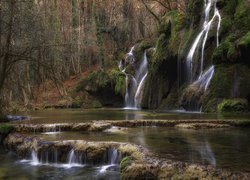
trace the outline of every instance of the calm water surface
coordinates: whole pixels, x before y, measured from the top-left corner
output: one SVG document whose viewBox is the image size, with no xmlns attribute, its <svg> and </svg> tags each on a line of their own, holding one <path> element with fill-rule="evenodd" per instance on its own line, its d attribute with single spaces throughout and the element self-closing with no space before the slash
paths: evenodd
<svg viewBox="0 0 250 180">
<path fill-rule="evenodd" d="M 179 111 L 165 112 L 144 111 L 136 110 L 114 109 L 88 109 L 90 110 L 82 109 L 50 109 L 52 110 L 34 111 L 22 114 L 31 118 L 25 121 L 17 122 L 15 123 L 31 123 L 35 124 L 48 123 L 67 123 L 72 122 L 76 123 L 85 122 L 96 120 L 129 120 L 150 119 L 154 120 L 165 119 L 177 120 L 180 119 L 208 119 L 212 120 L 217 119 L 250 119 L 250 114 L 227 115 L 211 114 L 199 113 L 177 112 Z"/>
</svg>

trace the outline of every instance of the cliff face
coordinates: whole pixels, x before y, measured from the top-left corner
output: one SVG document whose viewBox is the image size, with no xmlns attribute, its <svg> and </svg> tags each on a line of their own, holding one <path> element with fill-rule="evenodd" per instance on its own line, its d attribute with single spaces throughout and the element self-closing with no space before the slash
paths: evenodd
<svg viewBox="0 0 250 180">
<path fill-rule="evenodd" d="M 178 10 L 168 12 L 161 20 L 158 39 L 155 45 L 155 51 L 149 55 L 149 73 L 145 87 L 142 107 L 152 109 L 159 108 L 170 109 L 183 108 L 189 110 L 196 110 L 201 107 L 203 111 L 211 112 L 217 110 L 217 107 L 223 99 L 239 99 L 250 100 L 250 65 L 249 61 L 250 53 L 250 2 L 243 0 L 234 1 L 234 0 L 227 1 L 219 0 L 216 5 L 221 17 L 221 21 L 220 28 L 218 32 L 219 42 L 217 47 L 217 31 L 219 18 L 216 18 L 211 24 L 210 31 L 208 32 L 204 47 L 204 54 L 203 71 L 205 71 L 214 64 L 214 72 L 212 78 L 205 91 L 201 91 L 195 85 L 199 79 L 199 69 L 201 61 L 202 41 L 198 44 L 192 60 L 192 82 L 189 81 L 190 77 L 187 71 L 187 57 L 193 44 L 195 43 L 195 39 L 202 30 L 204 19 L 204 0 L 197 1 L 189 1 L 187 10 L 185 14 Z M 209 19 L 212 18 L 214 9 L 211 7 Z"/>
</svg>

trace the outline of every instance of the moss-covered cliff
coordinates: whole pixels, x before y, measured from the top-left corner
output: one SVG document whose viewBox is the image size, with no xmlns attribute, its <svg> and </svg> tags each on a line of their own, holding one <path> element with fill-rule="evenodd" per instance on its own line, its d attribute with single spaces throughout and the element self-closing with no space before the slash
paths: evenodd
<svg viewBox="0 0 250 180">
<path fill-rule="evenodd" d="M 188 109 L 188 104 L 192 104 L 192 101 L 197 101 L 205 112 L 217 111 L 217 105 L 224 99 L 240 98 L 249 101 L 250 93 L 250 63 L 249 59 L 250 55 L 250 5 L 249 1 L 241 0 L 218 1 L 217 6 L 220 12 L 222 19 L 219 34 L 220 45 L 216 48 L 216 25 L 212 24 L 206 43 L 204 54 L 204 69 L 208 68 L 211 64 L 215 64 L 215 72 L 210 84 L 206 92 L 200 93 L 194 88 L 189 88 L 186 79 L 185 65 L 187 54 L 195 38 L 201 29 L 203 18 L 203 13 L 204 1 L 200 0 L 198 1 L 189 1 L 186 15 L 176 10 L 167 13 L 161 20 L 161 25 L 159 31 L 159 37 L 156 44 L 155 52 L 151 55 L 149 67 L 149 75 L 147 79 L 142 107 L 147 108 L 159 108 L 170 109 L 182 107 Z M 193 63 L 194 69 L 198 69 L 194 66 L 199 66 L 200 56 L 197 52 L 194 58 Z M 194 71 L 194 77 L 198 72 Z"/>
</svg>

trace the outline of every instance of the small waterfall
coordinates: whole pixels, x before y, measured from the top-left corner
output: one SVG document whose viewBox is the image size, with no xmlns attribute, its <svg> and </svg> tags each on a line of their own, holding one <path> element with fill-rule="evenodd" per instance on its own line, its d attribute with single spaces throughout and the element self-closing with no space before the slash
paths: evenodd
<svg viewBox="0 0 250 180">
<path fill-rule="evenodd" d="M 42 165 L 57 167 L 62 168 L 82 167 L 84 166 L 85 159 L 81 153 L 80 155 L 76 153 L 75 152 L 73 148 L 68 154 L 67 159 L 67 161 L 59 163 L 58 164 L 58 159 L 60 159 L 59 155 L 57 150 L 54 150 L 54 152 L 48 150 L 39 154 L 39 157 L 37 152 L 33 150 L 31 152 L 31 159 L 29 160 L 23 160 L 20 162 L 27 162 L 31 165 L 33 166 Z"/>
<path fill-rule="evenodd" d="M 101 167 L 100 172 L 100 173 L 104 173 L 106 171 L 111 167 L 114 167 L 118 165 L 121 158 L 121 156 L 117 149 L 116 148 L 112 148 L 108 150 L 108 165 L 105 165 Z"/>
<path fill-rule="evenodd" d="M 43 131 L 45 132 L 42 134 L 51 135 L 57 134 L 61 133 L 61 129 L 60 124 L 49 124 L 51 125 L 46 125 L 48 126 L 44 127 Z"/>
<path fill-rule="evenodd" d="M 39 161 L 38 157 L 37 152 L 36 152 L 33 150 L 32 149 L 31 156 L 31 164 L 35 166 L 38 165 L 39 165 Z"/>
<path fill-rule="evenodd" d="M 148 72 L 147 66 L 148 64 L 146 52 L 146 50 L 143 55 L 143 58 L 140 63 L 137 69 L 136 70 L 135 76 L 134 76 L 131 74 L 126 73 L 125 61 L 120 61 L 119 65 L 119 69 L 125 74 L 126 78 L 126 85 L 125 104 L 125 108 L 140 108 L 143 92 L 145 82 Z M 126 61 L 127 59 L 128 63 L 134 67 L 136 66 L 135 63 L 136 63 L 135 59 L 134 52 L 133 53 L 135 47 L 133 46 L 127 55 Z"/>
<path fill-rule="evenodd" d="M 81 167 L 82 165 L 82 158 L 81 154 L 80 156 L 76 154 L 74 149 L 73 149 L 69 152 L 67 160 L 67 164 L 63 166 L 65 166 L 67 168 L 77 167 Z"/>
</svg>

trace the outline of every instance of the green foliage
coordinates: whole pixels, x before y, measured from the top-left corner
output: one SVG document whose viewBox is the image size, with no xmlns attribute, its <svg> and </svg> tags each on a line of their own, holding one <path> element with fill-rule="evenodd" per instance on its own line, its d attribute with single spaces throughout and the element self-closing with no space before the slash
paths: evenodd
<svg viewBox="0 0 250 180">
<path fill-rule="evenodd" d="M 118 94 L 120 93 L 123 94 L 125 89 L 125 79 L 124 74 L 117 70 L 113 69 L 109 72 L 110 79 L 112 83 L 113 84 L 114 84 L 115 93 Z"/>
<path fill-rule="evenodd" d="M 91 102 L 91 106 L 89 107 L 94 108 L 101 108 L 102 106 L 102 104 L 97 100 L 95 100 Z"/>
<path fill-rule="evenodd" d="M 231 0 L 226 2 L 226 5 L 223 9 L 225 15 L 226 14 L 230 16 L 233 16 L 236 10 L 237 4 L 238 6 L 238 1 L 236 0 Z"/>
<path fill-rule="evenodd" d="M 240 44 L 238 45 L 245 47 L 250 47 L 250 31 L 247 31 L 249 32 L 244 35 L 246 36 L 243 36 L 240 40 Z"/>
<path fill-rule="evenodd" d="M 156 43 L 156 50 L 153 56 L 153 61 L 155 62 L 160 61 L 166 58 L 167 54 L 167 41 L 166 36 L 165 34 L 161 34 Z"/>
<path fill-rule="evenodd" d="M 184 18 L 182 14 L 178 11 L 170 11 L 167 15 L 171 17 L 171 24 L 172 22 L 171 31 L 171 36 L 169 42 L 169 48 L 173 54 L 178 54 L 178 48 L 175 47 L 177 47 L 181 44 L 179 35 L 180 31 L 183 26 Z"/>
<path fill-rule="evenodd" d="M 108 74 L 104 71 L 95 71 L 90 74 L 84 79 L 82 80 L 77 84 L 76 91 L 77 92 L 84 90 L 98 91 L 96 90 L 99 88 L 103 88 L 108 85 L 109 79 Z"/>
<path fill-rule="evenodd" d="M 212 58 L 214 64 L 221 64 L 219 63 L 234 61 L 237 57 L 237 53 L 236 48 L 234 42 L 234 38 L 230 36 L 226 38 L 226 40 L 219 45 L 218 48 L 215 49 L 213 53 Z"/>
<path fill-rule="evenodd" d="M 235 112 L 246 112 L 248 107 L 248 103 L 246 99 L 223 99 L 223 100 L 218 106 L 218 112 L 224 113 Z"/>
<path fill-rule="evenodd" d="M 0 127 L 0 134 L 5 135 L 9 134 L 13 129 L 14 129 L 12 125 L 6 124 L 1 124 Z"/>
<path fill-rule="evenodd" d="M 250 6 L 249 2 L 248 2 L 245 0 L 238 0 L 239 3 L 236 9 L 236 11 L 234 15 L 235 21 L 235 25 L 237 29 L 239 28 L 241 32 L 245 32 L 249 31 L 250 27 Z"/>
<path fill-rule="evenodd" d="M 127 166 L 131 164 L 132 158 L 131 156 L 127 156 L 123 158 L 120 163 L 120 168 L 122 172 Z"/>
<path fill-rule="evenodd" d="M 233 24 L 232 25 L 233 21 L 232 23 L 232 18 L 228 16 L 224 15 L 226 16 L 222 16 L 221 26 L 220 31 L 220 35 L 224 35 L 231 30 L 231 28 Z"/>
<path fill-rule="evenodd" d="M 223 64 L 215 66 L 215 71 L 213 79 L 212 79 L 207 92 L 205 95 L 202 105 L 204 111 L 209 112 L 213 112 L 218 110 L 217 107 L 218 103 L 219 103 L 224 99 L 229 99 L 237 97 L 238 98 L 244 99 L 248 99 L 249 101 L 250 93 L 250 69 L 246 66 L 241 64 L 229 65 L 224 65 Z M 234 89 L 234 92 L 231 90 Z"/>
<path fill-rule="evenodd" d="M 97 90 L 109 87 L 113 88 L 115 93 L 117 94 L 122 93 L 124 92 L 125 84 L 125 80 L 124 76 L 120 71 L 113 69 L 112 70 L 105 72 L 107 71 L 97 71 L 90 74 L 84 79 L 79 82 L 76 88 L 76 92 L 82 91 L 85 90 L 93 92 L 99 91 Z"/>
<path fill-rule="evenodd" d="M 186 18 L 186 22 L 190 22 L 193 21 L 195 26 L 199 25 L 200 19 L 202 17 L 201 14 L 202 13 L 201 9 L 203 8 L 204 2 L 203 0 L 189 0 L 188 3 L 188 5 L 187 10 L 188 14 Z"/>
</svg>

